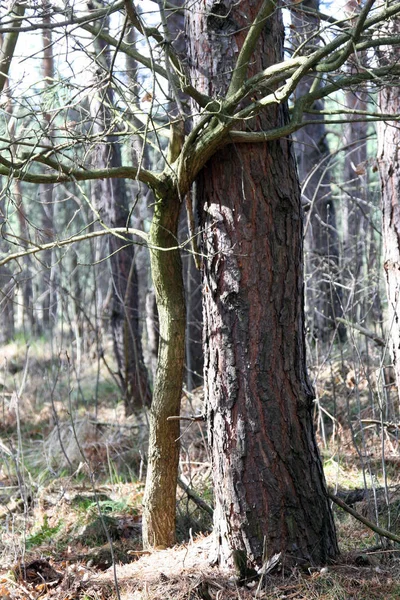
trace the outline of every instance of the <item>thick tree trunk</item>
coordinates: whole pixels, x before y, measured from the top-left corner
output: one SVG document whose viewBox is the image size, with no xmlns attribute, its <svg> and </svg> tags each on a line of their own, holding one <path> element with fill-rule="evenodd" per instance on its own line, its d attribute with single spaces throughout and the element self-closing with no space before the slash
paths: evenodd
<svg viewBox="0 0 400 600">
<path fill-rule="evenodd" d="M 157 200 L 149 236 L 152 275 L 158 308 L 160 335 L 157 372 L 150 415 L 150 431 L 147 474 L 143 515 L 143 547 L 170 546 L 175 542 L 176 487 L 179 456 L 179 420 L 168 421 L 168 416 L 179 416 L 185 352 L 185 308 L 180 251 L 177 247 L 177 237 L 180 203 L 178 194 L 175 190 L 169 192 L 164 198 Z"/>
<path fill-rule="evenodd" d="M 315 439 L 311 414 L 313 395 L 306 373 L 304 341 L 302 215 L 300 193 L 290 141 L 283 139 L 272 143 L 227 147 L 211 159 L 199 177 L 200 197 L 204 200 L 205 222 L 204 251 L 207 256 L 204 266 L 204 288 L 205 388 L 215 491 L 215 531 L 221 563 L 229 562 L 235 551 L 244 552 L 253 560 L 261 561 L 263 556 L 282 552 L 298 561 L 322 563 L 335 556 L 338 552 L 332 515 L 326 493 L 321 461 Z M 224 93 L 243 37 L 261 4 L 258 0 L 248 0 L 245 4 L 225 3 L 226 15 L 216 19 L 217 6 L 208 1 L 200 0 L 192 6 L 189 16 L 190 52 L 196 83 L 209 93 Z M 258 71 L 282 58 L 282 26 L 278 10 L 267 21 L 249 71 Z M 276 106 L 247 126 L 260 129 L 282 125 L 286 117 L 285 107 Z"/>
</svg>

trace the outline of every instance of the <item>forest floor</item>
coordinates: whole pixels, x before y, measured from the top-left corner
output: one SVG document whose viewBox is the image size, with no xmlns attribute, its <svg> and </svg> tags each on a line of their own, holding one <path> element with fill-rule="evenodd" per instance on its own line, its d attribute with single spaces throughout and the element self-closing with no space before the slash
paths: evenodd
<svg viewBox="0 0 400 600">
<path fill-rule="evenodd" d="M 400 547 L 379 536 L 351 515 L 333 506 L 341 554 L 336 563 L 319 568 L 285 570 L 280 563 L 266 575 L 241 583 L 234 570 L 223 570 L 211 565 L 213 553 L 212 518 L 180 489 L 177 502 L 177 532 L 179 543 L 173 548 L 143 552 L 141 544 L 141 506 L 143 497 L 147 431 L 146 415 L 125 418 L 117 389 L 105 367 L 94 355 L 73 363 L 68 353 L 56 353 L 42 341 L 32 344 L 28 353 L 22 340 L 1 348 L 0 374 L 0 600 L 197 600 L 217 600 L 261 598 L 268 600 L 392 600 L 400 598 Z M 351 364 L 331 360 L 312 370 L 317 392 L 315 418 L 328 487 L 364 516 L 400 536 L 400 449 L 397 427 L 396 391 L 389 380 L 381 393 L 376 382 L 371 384 L 373 369 L 357 369 Z M 180 479 L 211 507 L 212 489 L 204 423 L 182 425 Z M 198 391 L 183 398 L 183 413 L 189 415 L 202 413 L 202 393 Z M 384 428 L 376 423 L 381 417 L 384 406 Z"/>
</svg>

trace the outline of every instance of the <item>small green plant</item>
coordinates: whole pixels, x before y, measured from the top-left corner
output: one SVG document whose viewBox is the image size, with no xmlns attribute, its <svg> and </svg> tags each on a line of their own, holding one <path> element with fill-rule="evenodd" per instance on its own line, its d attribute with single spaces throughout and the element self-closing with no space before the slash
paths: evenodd
<svg viewBox="0 0 400 600">
<path fill-rule="evenodd" d="M 27 537 L 26 542 L 26 548 L 29 549 L 33 547 L 39 546 L 50 539 L 51 539 L 58 533 L 62 526 L 62 522 L 59 522 L 55 527 L 50 527 L 48 523 L 48 518 L 46 514 L 43 520 L 43 524 L 37 532 Z"/>
</svg>

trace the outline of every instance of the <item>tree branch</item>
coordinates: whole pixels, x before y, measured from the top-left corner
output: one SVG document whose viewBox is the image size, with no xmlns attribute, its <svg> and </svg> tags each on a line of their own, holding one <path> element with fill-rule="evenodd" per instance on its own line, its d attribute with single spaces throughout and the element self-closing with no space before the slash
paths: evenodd
<svg viewBox="0 0 400 600">
<path fill-rule="evenodd" d="M 63 27 L 85 24 L 95 21 L 118 11 L 124 7 L 124 0 L 121 0 L 113 6 L 108 6 L 105 8 L 94 10 L 80 17 L 72 17 L 67 20 L 50 23 L 46 23 L 45 29 L 55 29 Z M 45 27 L 42 22 L 38 23 L 19 27 L 15 25 L 0 27 L 0 34 L 3 34 L 15 32 L 27 32 L 41 30 Z M 53 15 L 58 15 L 61 11 L 54 11 Z"/>
<path fill-rule="evenodd" d="M 206 512 L 212 517 L 214 512 L 212 507 L 207 504 L 202 498 L 195 493 L 193 489 L 188 486 L 179 476 L 177 481 L 179 486 L 183 489 L 189 498 L 200 508 Z"/>
<path fill-rule="evenodd" d="M 327 494 L 330 499 L 336 504 L 355 518 L 361 522 L 373 531 L 379 535 L 400 544 L 400 537 L 376 525 L 349 506 L 342 500 L 335 495 L 328 492 Z"/>
<path fill-rule="evenodd" d="M 386 347 L 386 341 L 382 338 L 373 332 L 361 326 L 339 317 L 336 317 L 336 321 L 340 322 L 349 327 L 358 331 L 367 337 L 373 340 L 378 346 L 382 347 Z"/>
<path fill-rule="evenodd" d="M 56 248 L 60 248 L 91 239 L 108 235 L 115 235 L 119 237 L 129 235 L 136 235 L 142 238 L 147 243 L 148 238 L 147 234 L 140 230 L 129 228 L 108 228 L 105 229 L 71 237 L 64 240 L 58 240 L 44 244 L 38 245 L 32 248 L 25 249 L 21 251 L 6 255 L 4 258 L 0 259 L 0 267 L 10 262 L 30 255 L 34 255 L 40 252 Z M 130 243 L 134 243 L 130 240 L 126 241 Z"/>
<path fill-rule="evenodd" d="M 255 19 L 251 25 L 248 32 L 239 54 L 226 97 L 228 99 L 240 89 L 246 77 L 249 62 L 266 21 L 273 13 L 276 8 L 276 0 L 264 0 L 262 5 Z"/>
<path fill-rule="evenodd" d="M 155 173 L 142 168 L 139 170 L 135 167 L 123 166 L 92 170 L 79 170 L 69 169 L 65 166 L 59 165 L 61 172 L 54 174 L 47 173 L 45 174 L 34 174 L 27 171 L 23 168 L 14 168 L 11 162 L 9 166 L 0 165 L 0 175 L 11 177 L 30 183 L 41 183 L 45 184 L 66 182 L 73 181 L 85 181 L 103 179 L 117 178 L 138 179 L 153 189 L 157 189 L 160 185 L 160 177 Z M 5 163 L 4 158 L 0 162 Z"/>
<path fill-rule="evenodd" d="M 22 22 L 21 18 L 24 16 L 26 4 L 25 2 L 16 2 L 14 6 L 14 12 L 15 18 L 14 23 L 17 24 L 14 31 L 7 34 L 0 49 L 0 94 L 3 92 L 8 76 L 11 63 L 14 53 L 20 31 L 21 31 L 20 26 Z"/>
</svg>

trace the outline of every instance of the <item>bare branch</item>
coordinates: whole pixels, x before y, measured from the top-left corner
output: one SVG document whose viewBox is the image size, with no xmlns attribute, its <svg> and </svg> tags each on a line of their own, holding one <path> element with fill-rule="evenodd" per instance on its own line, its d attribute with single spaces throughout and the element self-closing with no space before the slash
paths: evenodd
<svg viewBox="0 0 400 600">
<path fill-rule="evenodd" d="M 57 29 L 70 26 L 74 26 L 82 24 L 88 24 L 94 21 L 101 19 L 118 11 L 124 7 L 124 0 L 121 0 L 113 5 L 110 5 L 105 8 L 94 10 L 80 17 L 71 15 L 71 17 L 67 20 L 50 23 L 46 23 L 46 29 Z M 0 34 L 3 34 L 15 32 L 20 32 L 20 33 L 40 30 L 44 28 L 43 22 L 24 26 L 18 26 L 14 24 L 10 26 L 4 26 L 0 27 Z M 60 14 L 60 11 L 54 10 L 54 16 Z M 61 11 L 64 12 L 70 12 L 68 11 Z"/>
<path fill-rule="evenodd" d="M 355 510 L 349 506 L 342 500 L 333 494 L 327 493 L 328 497 L 341 508 L 350 514 L 359 521 L 361 522 L 374 532 L 381 536 L 391 540 L 397 543 L 400 543 L 400 537 L 380 527 L 369 520 L 363 516 Z"/>
<path fill-rule="evenodd" d="M 0 267 L 10 262 L 51 249 L 64 247 L 87 240 L 108 235 L 116 235 L 121 236 L 132 235 L 136 235 L 147 241 L 148 237 L 147 234 L 140 230 L 129 228 L 109 228 L 87 233 L 82 235 L 70 236 L 72 237 L 62 240 L 57 240 L 46 244 L 36 245 L 32 248 L 25 249 L 21 251 L 9 254 L 0 259 Z M 127 243 L 134 243 L 130 240 L 127 240 Z"/>
<path fill-rule="evenodd" d="M 116 178 L 138 179 L 143 183 L 148 185 L 154 189 L 158 189 L 160 185 L 160 179 L 157 174 L 142 168 L 140 170 L 135 167 L 126 166 L 92 170 L 88 169 L 77 170 L 65 168 L 65 172 L 61 168 L 59 173 L 55 174 L 46 173 L 44 174 L 34 174 L 29 172 L 23 168 L 18 168 L 8 167 L 4 165 L 0 167 L 0 175 L 11 177 L 30 183 L 42 183 L 46 184 L 53 183 L 59 183 L 71 181 L 83 181 Z M 5 162 L 3 158 L 1 162 Z"/>
<path fill-rule="evenodd" d="M 26 6 L 25 2 L 16 2 L 13 13 L 16 17 L 14 21 L 15 25 L 15 31 L 8 33 L 4 40 L 0 50 L 0 95 L 3 91 L 6 83 L 8 79 L 9 71 L 20 31 L 21 19 L 24 15 Z"/>
<path fill-rule="evenodd" d="M 250 59 L 254 51 L 255 47 L 268 18 L 271 16 L 276 9 L 276 0 L 264 0 L 262 5 L 255 19 L 251 25 L 238 57 L 227 94 L 227 99 L 241 88 L 245 79 Z"/>
</svg>

